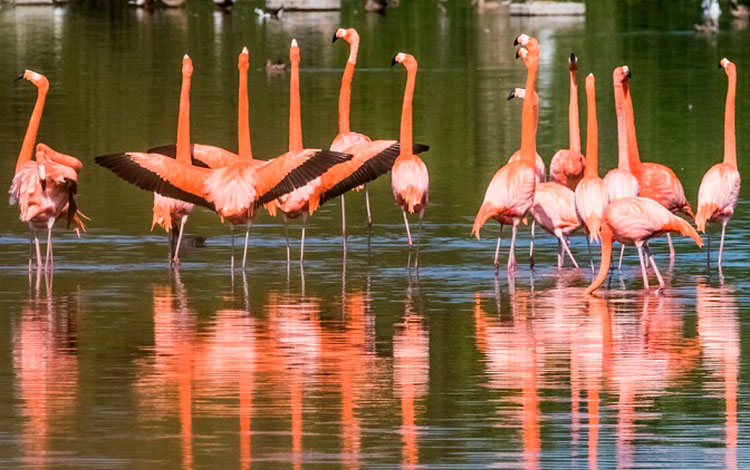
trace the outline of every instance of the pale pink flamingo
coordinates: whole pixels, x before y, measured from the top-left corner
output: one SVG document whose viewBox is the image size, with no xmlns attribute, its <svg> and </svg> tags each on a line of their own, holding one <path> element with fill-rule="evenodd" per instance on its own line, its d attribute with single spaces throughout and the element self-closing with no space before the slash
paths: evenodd
<svg viewBox="0 0 750 470">
<path fill-rule="evenodd" d="M 591 253 L 591 242 L 599 240 L 602 215 L 608 202 L 608 194 L 603 180 L 598 175 L 598 126 L 596 114 L 595 79 L 592 73 L 586 77 L 587 111 L 587 131 L 586 162 L 584 175 L 575 190 L 575 202 L 578 215 L 583 224 L 586 231 L 589 235 L 587 242 L 592 272 L 594 271 L 593 257 Z"/>
<path fill-rule="evenodd" d="M 523 108 L 521 152 L 521 159 L 505 165 L 494 175 L 486 192 L 485 197 L 473 224 L 472 233 L 479 239 L 479 230 L 492 217 L 500 223 L 501 229 L 496 248 L 494 262 L 496 269 L 500 266 L 498 259 L 503 225 L 512 225 L 512 236 L 508 262 L 508 271 L 514 271 L 516 267 L 514 249 L 517 230 L 517 226 L 531 208 L 533 203 L 536 184 L 535 157 L 535 129 L 533 100 L 524 100 Z M 528 70 L 526 82 L 525 95 L 533 97 L 539 61 L 539 44 L 535 38 L 522 34 L 513 43 L 523 45 L 517 52 L 516 57 L 523 57 L 524 63 Z"/>
<path fill-rule="evenodd" d="M 578 93 L 577 83 L 576 79 L 578 67 L 578 60 L 575 54 L 571 53 L 569 60 L 570 86 L 569 113 L 569 148 L 558 150 L 553 156 L 550 162 L 550 179 L 566 186 L 573 190 L 575 190 L 578 183 L 584 175 L 584 169 L 586 165 L 585 159 L 581 151 L 581 144 L 579 118 Z"/>
<path fill-rule="evenodd" d="M 63 216 L 67 217 L 68 227 L 74 224 L 76 232 L 86 229 L 81 219 L 85 217 L 78 211 L 75 196 L 77 192 L 77 175 L 83 165 L 78 159 L 55 151 L 43 144 L 36 145 L 36 160 L 31 160 L 46 98 L 49 88 L 49 82 L 45 76 L 26 69 L 17 79 L 26 79 L 36 86 L 38 90 L 37 98 L 16 164 L 14 177 L 9 191 L 11 205 L 18 204 L 21 213 L 20 220 L 28 223 L 30 229 L 29 272 L 32 266 L 32 239 L 36 249 L 37 269 L 41 269 L 41 253 L 38 236 L 38 230 L 47 230 L 47 251 L 45 263 L 45 270 L 49 269 L 50 263 L 54 264 L 52 249 L 52 229 L 56 220 Z"/>
<path fill-rule="evenodd" d="M 393 59 L 392 64 L 401 63 L 407 71 L 407 78 L 403 100 L 400 131 L 400 152 L 393 165 L 392 172 L 391 188 L 396 202 L 401 206 L 407 233 L 409 247 L 411 250 L 412 242 L 407 215 L 407 211 L 412 214 L 416 212 L 419 218 L 418 239 L 415 267 L 418 267 L 419 244 L 421 240 L 421 227 L 425 209 L 428 203 L 429 195 L 429 176 L 427 168 L 421 158 L 414 154 L 412 146 L 413 137 L 412 122 L 412 104 L 418 66 L 416 59 L 410 54 L 399 52 Z"/>
<path fill-rule="evenodd" d="M 194 204 L 174 198 L 163 196 L 155 191 L 154 195 L 153 216 L 151 230 L 157 223 L 170 235 L 169 244 L 169 263 L 179 265 L 179 253 L 184 227 L 188 217 L 194 211 Z M 186 165 L 191 165 L 190 134 L 190 91 L 193 69 L 192 62 L 188 55 L 184 55 L 182 63 L 182 81 L 179 106 L 176 152 L 177 161 Z M 173 226 L 179 222 L 179 232 L 175 241 Z"/>
<path fill-rule="evenodd" d="M 696 231 L 684 220 L 674 215 L 653 199 L 641 197 L 619 199 L 610 203 L 604 210 L 601 227 L 601 263 L 599 271 L 592 284 L 587 287 L 583 294 L 589 294 L 601 286 L 607 276 L 610 267 L 612 244 L 614 240 L 624 245 L 635 245 L 639 255 L 645 290 L 649 290 L 648 278 L 644 261 L 644 250 L 659 281 L 659 292 L 663 289 L 665 284 L 648 247 L 648 241 L 652 238 L 671 232 L 675 232 L 693 239 L 699 247 L 702 247 L 702 240 Z"/>
<path fill-rule="evenodd" d="M 618 167 L 609 171 L 604 179 L 609 201 L 613 201 L 625 197 L 637 197 L 639 192 L 638 181 L 630 170 L 628 144 L 626 108 L 625 101 L 625 89 L 627 89 L 627 80 L 630 75 L 630 69 L 626 66 L 614 68 L 613 75 L 613 81 L 618 133 Z M 621 248 L 618 265 L 618 269 L 621 268 L 624 251 L 624 244 Z"/>
<path fill-rule="evenodd" d="M 720 67 L 724 69 L 728 78 L 728 86 L 725 109 L 724 144 L 724 153 L 723 162 L 713 165 L 703 177 L 698 194 L 698 208 L 695 220 L 698 231 L 707 233 L 707 263 L 710 267 L 710 233 L 707 229 L 707 222 L 717 222 L 722 224 L 722 230 L 718 261 L 719 270 L 721 267 L 726 226 L 733 215 L 739 196 L 741 180 L 737 167 L 735 127 L 736 65 L 724 57 L 720 63 Z"/>
<path fill-rule="evenodd" d="M 349 160 L 352 156 L 328 150 L 299 148 L 295 145 L 293 150 L 260 164 L 250 158 L 239 158 L 234 163 L 218 168 L 204 168 L 181 162 L 160 154 L 136 153 L 113 154 L 97 157 L 95 161 L 127 181 L 141 188 L 203 206 L 215 211 L 232 224 L 245 224 L 252 220 L 258 207 L 270 203 L 281 196 L 304 186 L 334 165 Z M 231 265 L 234 268 L 234 257 L 232 252 Z M 296 40 L 291 46 L 296 49 Z"/>
<path fill-rule="evenodd" d="M 626 114 L 628 127 L 628 145 L 630 169 L 637 180 L 639 185 L 639 196 L 655 200 L 671 212 L 682 212 L 693 220 L 695 217 L 685 196 L 683 186 L 673 171 L 667 166 L 650 162 L 642 163 L 639 155 L 636 134 L 632 97 L 629 87 L 625 87 Z M 666 233 L 670 251 L 670 259 L 674 259 L 674 251 L 670 234 Z M 630 73 L 628 73 L 626 83 L 630 78 Z"/>
</svg>

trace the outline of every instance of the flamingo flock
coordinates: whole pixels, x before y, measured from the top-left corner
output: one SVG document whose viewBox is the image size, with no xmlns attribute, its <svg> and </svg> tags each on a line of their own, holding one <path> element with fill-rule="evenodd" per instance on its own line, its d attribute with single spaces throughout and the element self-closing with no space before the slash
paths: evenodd
<svg viewBox="0 0 750 470">
<path fill-rule="evenodd" d="M 273 216 L 280 212 L 287 227 L 289 219 L 301 218 L 300 267 L 304 261 L 305 233 L 308 219 L 324 203 L 340 196 L 342 242 L 346 250 L 345 193 L 363 188 L 368 228 L 373 222 L 367 183 L 390 172 L 392 194 L 403 215 L 409 251 L 416 245 L 414 268 L 418 270 L 422 222 L 429 199 L 429 172 L 419 155 L 430 147 L 413 143 L 413 101 L 418 65 L 414 56 L 401 52 L 394 56 L 391 65 L 400 64 L 407 70 L 398 140 L 375 140 L 350 128 L 350 107 L 353 78 L 361 39 L 354 28 L 339 29 L 333 34 L 333 44 L 340 38 L 350 46 L 338 98 L 338 132 L 328 149 L 304 148 L 300 102 L 300 49 L 295 39 L 291 41 L 288 146 L 281 155 L 266 160 L 253 157 L 250 134 L 248 91 L 249 50 L 244 47 L 238 58 L 237 153 L 223 148 L 190 142 L 190 90 L 194 68 L 190 56 L 183 56 L 176 143 L 140 151 L 119 152 L 95 157 L 95 162 L 130 183 L 154 194 L 152 228 L 159 224 L 169 235 L 169 262 L 172 267 L 180 264 L 179 250 L 188 218 L 197 205 L 214 212 L 229 225 L 232 243 L 230 266 L 234 270 L 234 226 L 246 227 L 241 267 L 246 270 L 249 234 L 259 210 L 263 209 Z M 585 231 L 593 280 L 583 293 L 590 294 L 602 285 L 610 272 L 613 242 L 621 244 L 619 270 L 625 245 L 636 246 L 645 290 L 649 291 L 648 268 L 653 270 L 661 290 L 666 286 L 649 247 L 650 240 L 666 233 L 672 261 L 675 255 L 671 237 L 672 232 L 691 238 L 700 248 L 704 243 L 697 231 L 708 233 L 708 223 L 722 224 L 718 263 L 721 270 L 726 228 L 739 199 L 740 177 L 737 167 L 735 127 L 736 65 L 725 58 L 719 63 L 729 79 L 725 107 L 724 158 L 705 173 L 699 189 L 697 211 L 694 215 L 681 183 L 673 170 L 662 164 L 642 161 L 638 149 L 630 81 L 633 74 L 628 66 L 617 66 L 612 74 L 617 122 L 618 166 L 600 178 L 595 76 L 589 73 L 585 79 L 587 119 L 586 155 L 581 152 L 577 77 L 580 59 L 573 53 L 569 59 L 570 94 L 568 124 L 569 148 L 557 151 L 551 159 L 548 179 L 545 163 L 536 150 L 539 104 L 536 88 L 540 58 L 540 45 L 538 39 L 522 33 L 513 43 L 526 69 L 526 87 L 514 89 L 507 99 L 523 99 L 521 146 L 492 177 L 470 232 L 479 239 L 481 228 L 492 218 L 501 225 L 494 256 L 495 271 L 499 270 L 503 226 L 512 227 L 507 263 L 509 277 L 517 270 L 515 249 L 519 225 L 532 217 L 530 263 L 533 268 L 534 227 L 538 225 L 558 240 L 557 268 L 563 269 L 566 255 L 576 269 L 580 266 L 570 250 L 570 236 L 579 229 Z M 49 83 L 43 75 L 28 70 L 19 76 L 37 87 L 38 95 L 16 164 L 9 200 L 20 207 L 20 220 L 29 224 L 29 274 L 36 259 L 37 270 L 53 270 L 52 230 L 57 219 L 65 218 L 69 228 L 85 232 L 84 216 L 76 206 L 77 177 L 83 166 L 81 161 L 36 142 Z M 591 243 L 601 243 L 600 270 L 596 273 Z M 46 257 L 43 262 L 38 232 L 47 231 Z M 418 226 L 415 243 L 408 217 L 416 213 Z M 286 229 L 287 267 L 291 261 L 289 237 Z M 710 235 L 707 235 L 707 262 L 710 268 Z"/>
</svg>

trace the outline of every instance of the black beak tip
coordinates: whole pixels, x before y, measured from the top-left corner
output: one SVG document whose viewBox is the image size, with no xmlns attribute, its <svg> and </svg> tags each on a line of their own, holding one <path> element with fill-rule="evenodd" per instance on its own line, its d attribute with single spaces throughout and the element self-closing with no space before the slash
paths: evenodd
<svg viewBox="0 0 750 470">
<path fill-rule="evenodd" d="M 338 37 L 337 38 L 336 33 L 334 33 L 332 41 L 332 43 L 335 43 L 337 41 Z"/>
<path fill-rule="evenodd" d="M 46 191 L 46 180 L 42 179 L 40 181 L 41 187 L 43 191 Z"/>
<path fill-rule="evenodd" d="M 393 60 L 392 58 L 391 66 L 393 66 L 397 63 L 396 56 L 394 56 Z"/>
<path fill-rule="evenodd" d="M 575 53 L 571 53 L 569 59 L 570 63 L 575 64 L 573 63 L 577 63 L 577 55 L 576 57 Z"/>
<path fill-rule="evenodd" d="M 521 49 L 517 50 L 515 54 L 515 58 L 517 59 L 521 57 L 520 50 Z"/>
<path fill-rule="evenodd" d="M 628 72 L 626 74 L 627 78 L 630 79 L 632 78 L 632 73 L 629 69 Z"/>
<path fill-rule="evenodd" d="M 515 98 L 515 90 L 511 90 L 509 94 L 506 99 L 509 101 Z"/>
<path fill-rule="evenodd" d="M 518 38 L 517 36 L 514 40 L 513 45 L 514 46 L 520 45 L 519 44 Z"/>
<path fill-rule="evenodd" d="M 724 68 L 723 67 L 722 63 L 721 62 L 720 60 L 718 67 L 720 69 Z"/>
<path fill-rule="evenodd" d="M 17 81 L 23 79 L 25 74 L 24 72 L 23 72 L 19 74 L 14 81 Z"/>
</svg>

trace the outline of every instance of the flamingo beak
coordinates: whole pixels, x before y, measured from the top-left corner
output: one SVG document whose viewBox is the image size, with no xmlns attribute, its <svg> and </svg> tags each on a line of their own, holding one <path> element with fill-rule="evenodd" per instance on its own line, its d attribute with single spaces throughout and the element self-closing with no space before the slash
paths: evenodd
<svg viewBox="0 0 750 470">
<path fill-rule="evenodd" d="M 334 43 L 338 40 L 336 39 L 339 39 L 337 35 L 335 34 L 337 33 L 334 33 L 332 41 L 332 43 Z"/>
<path fill-rule="evenodd" d="M 25 74 L 25 72 L 21 72 L 23 73 L 20 73 L 14 81 L 18 81 L 23 79 Z"/>
<path fill-rule="evenodd" d="M 399 62 L 395 59 L 397 58 L 398 54 L 397 55 L 393 57 L 391 64 L 391 66 L 393 66 L 397 63 Z"/>
<path fill-rule="evenodd" d="M 507 95 L 507 100 L 509 101 L 515 98 L 515 89 L 511 90 L 508 96 Z"/>
</svg>

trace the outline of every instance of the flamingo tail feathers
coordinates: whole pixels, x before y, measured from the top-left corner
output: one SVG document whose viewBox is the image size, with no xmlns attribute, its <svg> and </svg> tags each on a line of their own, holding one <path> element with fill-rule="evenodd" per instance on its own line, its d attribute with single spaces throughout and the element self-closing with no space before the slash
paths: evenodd
<svg viewBox="0 0 750 470">
<path fill-rule="evenodd" d="M 474 223 L 472 229 L 471 235 L 476 237 L 479 241 L 480 237 L 480 229 L 492 216 L 497 211 L 491 203 L 485 202 L 480 208 L 475 218 Z"/>
<path fill-rule="evenodd" d="M 589 232 L 589 237 L 592 242 L 597 242 L 600 240 L 601 222 L 601 218 L 595 214 L 591 214 L 585 222 L 585 224 Z"/>
<path fill-rule="evenodd" d="M 684 236 L 689 237 L 694 240 L 699 247 L 703 247 L 703 242 L 700 236 L 696 230 L 686 221 L 678 217 L 674 216 L 670 222 L 666 224 L 663 228 L 664 231 L 670 231 L 677 232 Z"/>
<path fill-rule="evenodd" d="M 717 210 L 717 206 L 711 203 L 707 203 L 699 206 L 697 214 L 695 216 L 695 223 L 698 231 L 704 233 L 705 233 L 706 229 L 706 225 L 708 221 L 713 214 Z"/>
</svg>

